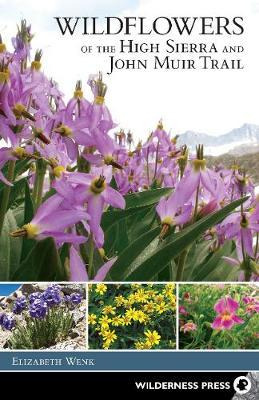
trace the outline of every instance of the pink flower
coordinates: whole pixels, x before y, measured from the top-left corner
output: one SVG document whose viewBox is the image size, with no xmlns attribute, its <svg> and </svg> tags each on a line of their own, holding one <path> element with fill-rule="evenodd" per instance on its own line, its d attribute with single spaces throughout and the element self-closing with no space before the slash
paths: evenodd
<svg viewBox="0 0 259 400">
<path fill-rule="evenodd" d="M 176 190 L 169 198 L 163 197 L 160 200 L 156 208 L 156 210 L 161 220 L 162 225 L 170 226 L 175 225 L 182 225 L 186 223 L 190 219 L 192 212 L 192 204 L 185 204 L 181 203 L 181 194 Z"/>
<path fill-rule="evenodd" d="M 52 236 L 58 244 L 65 243 L 70 243 L 79 244 L 86 241 L 86 237 L 77 235 L 76 233 L 70 233 L 65 231 L 66 229 L 71 227 L 78 222 L 86 219 L 88 216 L 85 211 L 74 209 L 62 209 L 62 204 L 63 198 L 56 193 L 43 203 L 38 209 L 31 222 L 25 225 L 21 228 L 11 233 L 12 237 L 18 237 L 25 236 L 30 239 L 41 240 Z"/>
<path fill-rule="evenodd" d="M 189 314 L 185 308 L 184 306 L 179 306 L 179 313 L 183 315 L 188 315 Z"/>
<path fill-rule="evenodd" d="M 88 281 L 90 280 L 85 265 L 76 249 L 72 246 L 71 245 L 70 252 L 70 281 L 75 281 L 79 282 L 84 281 Z M 117 259 L 117 257 L 114 257 L 108 261 L 101 267 L 100 267 L 95 276 L 92 281 L 103 281 L 114 263 Z"/>
<path fill-rule="evenodd" d="M 258 298 L 249 296 L 247 296 L 242 299 L 245 304 L 247 305 L 245 313 L 246 312 L 247 314 L 258 313 L 259 311 L 259 302 Z"/>
<path fill-rule="evenodd" d="M 180 331 L 183 331 L 184 333 L 192 331 L 196 331 L 197 329 L 197 325 L 195 323 L 191 322 L 187 322 L 187 323 L 183 325 L 180 329 Z"/>
<path fill-rule="evenodd" d="M 214 309 L 217 313 L 218 314 L 214 320 L 212 324 L 212 328 L 214 329 L 223 330 L 229 330 L 236 324 L 241 324 L 245 322 L 241 318 L 236 315 L 236 312 L 239 307 L 239 303 L 237 302 L 229 296 L 225 296 L 227 297 L 222 298 L 215 304 Z"/>
<path fill-rule="evenodd" d="M 95 242 L 98 247 L 102 247 L 104 242 L 104 234 L 100 225 L 102 215 L 105 205 L 109 204 L 113 207 L 124 209 L 125 207 L 125 200 L 122 195 L 110 186 L 109 185 L 112 178 L 112 166 L 106 166 L 101 169 L 92 169 L 90 174 L 80 173 L 75 173 L 70 179 L 71 182 L 78 185 L 74 191 L 76 200 L 80 205 L 86 203 L 87 203 L 87 211 L 90 216 L 89 226 L 94 237 Z"/>
</svg>

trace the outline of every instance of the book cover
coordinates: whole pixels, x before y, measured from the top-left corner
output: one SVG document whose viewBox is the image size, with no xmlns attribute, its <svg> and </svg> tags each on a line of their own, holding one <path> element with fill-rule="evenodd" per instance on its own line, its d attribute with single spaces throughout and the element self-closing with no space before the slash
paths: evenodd
<svg viewBox="0 0 259 400">
<path fill-rule="evenodd" d="M 257 0 L 236 0 L 222 1 L 188 0 L 62 1 L 0 0 L 0 350 L 0 369 L 12 371 L 124 371 L 123 378 L 133 390 L 142 392 L 151 390 L 211 394 L 245 396 L 256 392 L 258 363 L 259 189 L 259 124 L 257 100 L 258 37 L 259 5 Z M 160 371 L 167 371 L 166 379 L 154 377 Z M 171 371 L 179 374 L 172 380 Z M 198 375 L 199 370 L 211 375 Z"/>
</svg>

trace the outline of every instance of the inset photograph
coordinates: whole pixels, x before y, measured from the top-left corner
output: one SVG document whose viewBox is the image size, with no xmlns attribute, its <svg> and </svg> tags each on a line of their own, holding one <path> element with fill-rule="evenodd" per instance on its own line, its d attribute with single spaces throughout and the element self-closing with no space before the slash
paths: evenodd
<svg viewBox="0 0 259 400">
<path fill-rule="evenodd" d="M 252 284 L 187 284 L 179 285 L 179 348 L 184 350 L 203 349 L 240 349 L 244 350 L 249 349 L 259 349 L 259 290 L 259 285 L 256 283 Z"/>
<path fill-rule="evenodd" d="M 85 320 L 86 308 L 86 290 L 85 285 L 77 284 L 15 284 L 0 284 L 0 349 L 15 349 L 34 350 L 38 349 L 59 350 L 68 350 L 85 349 L 86 341 L 86 324 Z"/>
<path fill-rule="evenodd" d="M 88 312 L 88 344 L 90 349 L 126 349 L 143 350 L 172 349 L 176 349 L 176 305 L 175 284 L 105 284 L 90 284 L 88 296 L 89 301 Z"/>
</svg>

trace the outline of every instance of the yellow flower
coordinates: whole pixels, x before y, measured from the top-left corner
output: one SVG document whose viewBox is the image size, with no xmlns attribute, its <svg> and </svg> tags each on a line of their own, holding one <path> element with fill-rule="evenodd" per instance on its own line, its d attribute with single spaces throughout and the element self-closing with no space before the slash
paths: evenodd
<svg viewBox="0 0 259 400">
<path fill-rule="evenodd" d="M 110 314 L 115 315 L 116 311 L 115 313 L 116 308 L 111 306 L 112 305 L 108 305 L 104 307 L 103 306 L 102 313 L 103 314 L 107 315 Z"/>
<path fill-rule="evenodd" d="M 132 305 L 133 304 L 137 301 L 136 300 L 135 293 L 132 293 L 128 296 L 127 303 Z"/>
<path fill-rule="evenodd" d="M 111 321 L 111 319 L 106 315 L 103 316 L 99 318 L 99 321 L 98 321 L 102 328 L 105 327 L 105 328 L 109 328 L 109 324 Z"/>
<path fill-rule="evenodd" d="M 147 301 L 148 295 L 148 293 L 147 295 L 142 287 L 140 290 L 139 288 L 135 294 L 135 298 L 137 302 L 145 303 Z"/>
<path fill-rule="evenodd" d="M 131 318 L 126 315 L 125 314 L 122 318 L 122 326 L 126 326 L 131 325 Z"/>
<path fill-rule="evenodd" d="M 104 341 L 106 341 L 112 343 L 117 339 L 117 335 L 115 334 L 115 330 L 111 331 L 112 330 L 108 330 L 104 332 L 102 336 L 103 336 Z"/>
<path fill-rule="evenodd" d="M 94 314 L 89 314 L 88 317 L 88 321 L 89 325 L 95 325 L 97 323 L 96 318 L 97 320 L 97 316 Z"/>
<path fill-rule="evenodd" d="M 157 291 L 153 290 L 147 290 L 146 292 L 149 297 L 150 298 L 154 297 L 155 295 L 156 297 Z"/>
<path fill-rule="evenodd" d="M 124 308 L 126 309 L 131 308 L 131 304 L 132 305 L 127 299 L 124 299 Z"/>
<path fill-rule="evenodd" d="M 140 311 L 139 310 L 135 310 L 133 313 L 132 318 L 134 321 L 138 321 L 139 319 L 139 313 Z"/>
<path fill-rule="evenodd" d="M 121 295 L 119 295 L 115 297 L 114 301 L 117 307 L 122 306 L 124 304 L 125 300 L 123 296 Z"/>
<path fill-rule="evenodd" d="M 111 324 L 114 326 L 118 326 L 123 325 L 123 317 L 122 319 L 121 315 L 116 315 L 118 316 L 114 316 L 111 321 Z"/>
<path fill-rule="evenodd" d="M 173 309 L 173 312 L 176 308 L 176 302 L 175 298 L 171 300 L 169 304 L 172 311 Z"/>
<path fill-rule="evenodd" d="M 175 289 L 175 284 L 173 283 L 169 283 L 165 285 L 165 289 L 164 289 L 167 293 L 169 292 L 173 292 Z"/>
<path fill-rule="evenodd" d="M 156 330 L 151 331 L 149 330 L 148 330 L 144 332 L 145 337 L 146 335 L 146 340 L 147 344 L 151 346 L 156 345 L 158 345 L 160 341 L 161 337 Z"/>
<path fill-rule="evenodd" d="M 101 295 L 103 295 L 107 290 L 107 286 L 104 284 L 97 284 L 96 287 L 95 292 Z"/>
<path fill-rule="evenodd" d="M 157 295 L 154 297 L 154 299 L 156 303 L 160 303 L 164 301 L 165 299 L 163 295 L 161 294 Z"/>
<path fill-rule="evenodd" d="M 133 320 L 136 321 L 137 321 L 141 323 L 147 323 L 149 319 L 149 318 L 143 311 L 139 310 L 138 310 L 134 313 Z"/>
<path fill-rule="evenodd" d="M 139 350 L 141 350 L 150 349 L 151 347 L 146 341 L 144 342 L 138 341 L 136 342 L 135 343 L 135 348 Z"/>
<path fill-rule="evenodd" d="M 141 350 L 143 349 L 143 346 L 144 342 L 138 341 L 136 343 L 135 341 L 135 345 L 134 343 L 136 349 Z"/>
<path fill-rule="evenodd" d="M 110 346 L 111 342 L 109 341 L 104 341 L 102 345 L 102 346 L 104 350 L 108 350 Z"/>
<path fill-rule="evenodd" d="M 136 316 L 136 309 L 134 308 L 129 308 L 131 309 L 127 310 L 125 315 L 127 315 L 125 316 L 131 319 L 134 319 L 134 316 Z"/>
<path fill-rule="evenodd" d="M 146 350 L 151 349 L 152 345 L 151 346 L 150 342 L 146 341 L 143 343 L 143 350 Z"/>
<path fill-rule="evenodd" d="M 155 303 L 151 301 L 151 302 L 146 303 L 143 308 L 144 308 L 144 311 L 148 313 L 152 313 L 155 309 Z"/>
<path fill-rule="evenodd" d="M 161 314 L 167 310 L 168 308 L 165 302 L 164 301 L 162 302 L 157 304 L 156 307 L 156 311 L 160 314 Z"/>
</svg>

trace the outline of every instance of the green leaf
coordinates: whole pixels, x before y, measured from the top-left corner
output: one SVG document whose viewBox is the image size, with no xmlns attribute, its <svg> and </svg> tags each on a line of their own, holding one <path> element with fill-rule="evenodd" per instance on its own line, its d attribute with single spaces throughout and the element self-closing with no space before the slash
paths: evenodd
<svg viewBox="0 0 259 400">
<path fill-rule="evenodd" d="M 158 219 L 157 214 L 155 208 L 155 206 L 147 206 L 142 212 L 134 214 L 132 217 L 128 217 L 126 221 L 129 240 L 132 241 L 143 234 L 148 230 L 152 229 L 158 226 Z"/>
<path fill-rule="evenodd" d="M 20 160 L 16 161 L 15 165 L 14 174 L 14 179 L 23 173 L 28 169 L 30 164 L 30 160 L 26 159 L 22 160 Z M 2 172 L 6 177 L 7 175 L 8 167 L 8 163 L 6 163 L 4 167 L 2 168 Z M 4 186 L 6 185 L 2 182 L 0 182 L 0 191 L 2 186 Z"/>
<path fill-rule="evenodd" d="M 127 277 L 131 270 L 130 267 L 132 263 L 158 235 L 160 231 L 159 227 L 149 231 L 138 238 L 122 251 L 118 258 L 113 266 L 110 271 L 110 276 L 113 281 L 123 281 Z"/>
<path fill-rule="evenodd" d="M 206 230 L 222 221 L 226 216 L 247 200 L 247 197 L 235 201 L 229 204 L 222 209 L 201 219 L 192 225 L 186 228 L 181 232 L 174 235 L 171 240 L 164 245 L 162 244 L 159 248 L 154 251 L 152 255 L 148 258 L 129 275 L 124 278 L 130 281 L 139 281 L 152 280 L 153 277 L 165 268 L 167 264 L 200 237 Z"/>
<path fill-rule="evenodd" d="M 24 216 L 24 220 L 23 224 L 25 224 L 29 223 L 32 219 L 34 215 L 34 209 L 32 200 L 28 183 L 26 180 L 25 185 L 25 195 Z M 21 257 L 21 262 L 26 258 L 29 253 L 36 244 L 37 243 L 35 240 L 31 239 L 23 238 L 22 248 Z"/>
<path fill-rule="evenodd" d="M 143 211 L 150 209 L 150 207 L 148 206 L 142 206 L 144 207 L 139 207 L 135 209 L 121 210 L 110 210 L 103 213 L 102 220 L 101 224 L 104 231 L 104 232 L 112 227 L 112 226 L 120 221 Z"/>
<path fill-rule="evenodd" d="M 235 326 L 235 333 L 239 333 L 241 331 L 246 328 L 250 321 L 250 318 L 246 318 L 248 319 L 243 323 L 239 325 Z"/>
<path fill-rule="evenodd" d="M 133 241 L 138 237 L 157 226 L 157 219 L 155 211 L 153 206 L 147 206 L 145 207 L 141 207 L 138 211 L 124 219 L 117 219 L 115 223 L 111 223 L 109 228 L 105 232 L 105 250 L 108 257 L 112 257 L 119 254 L 127 247 L 129 243 Z"/>
<path fill-rule="evenodd" d="M 11 281 L 11 276 L 18 267 L 19 263 L 21 248 L 21 238 L 10 238 L 10 232 L 16 230 L 17 226 L 16 221 L 11 210 L 9 210 L 6 214 L 2 232 L 0 236 L 0 281 Z"/>
<path fill-rule="evenodd" d="M 32 200 L 29 186 L 27 180 L 25 183 L 25 201 L 24 220 L 24 224 L 25 224 L 29 223 L 32 219 L 34 215 L 34 209 Z"/>
<path fill-rule="evenodd" d="M 125 210 L 120 210 L 111 208 L 103 214 L 101 224 L 103 229 L 106 234 L 106 241 L 111 233 L 112 226 L 116 224 L 121 220 L 127 220 L 127 226 L 132 225 L 130 222 L 134 220 L 127 217 L 134 217 L 139 225 L 140 221 L 146 226 L 146 222 L 144 223 L 141 213 L 145 214 L 145 213 L 150 211 L 153 207 L 159 201 L 162 196 L 169 195 L 173 189 L 169 188 L 159 188 L 161 189 L 150 190 L 129 194 L 125 196 L 126 206 Z M 140 229 L 141 233 L 144 233 L 145 229 L 141 231 L 141 227 Z M 112 229 L 113 235 L 114 233 Z"/>
<path fill-rule="evenodd" d="M 224 263 L 224 268 L 225 268 L 230 271 L 231 267 L 231 266 L 227 265 L 222 258 L 225 255 L 231 256 L 231 254 L 233 251 L 233 245 L 232 241 L 227 241 L 220 249 L 215 252 L 208 255 L 207 256 L 203 263 L 196 265 L 192 275 L 191 280 L 198 281 L 208 280 L 208 276 L 215 270 Z"/>
<path fill-rule="evenodd" d="M 199 240 L 194 242 L 190 248 L 186 262 L 184 272 L 183 280 L 186 281 L 192 281 L 192 276 L 195 269 L 199 270 L 199 268 L 205 261 L 209 257 L 213 254 L 215 254 L 210 250 L 211 245 L 211 241 L 209 240 Z"/>
<path fill-rule="evenodd" d="M 12 208 L 12 212 L 15 218 L 17 226 L 19 227 L 23 226 L 24 222 L 24 203 L 20 205 L 13 209 Z"/>
<path fill-rule="evenodd" d="M 15 273 L 12 278 L 12 280 L 21 281 L 62 281 L 66 279 L 66 274 L 61 262 L 55 243 L 53 238 L 47 238 L 43 240 L 38 242 L 34 248 L 33 248 L 27 257 L 21 264 L 19 268 Z"/>
<path fill-rule="evenodd" d="M 26 177 L 24 178 L 22 178 L 15 182 L 11 188 L 9 198 L 8 207 L 7 205 L 7 210 L 12 207 L 16 200 L 22 196 L 24 192 L 24 185 L 28 178 Z M 0 189 L 0 204 L 1 204 L 3 193 L 3 186 L 1 191 Z"/>
<path fill-rule="evenodd" d="M 31 161 L 32 160 L 25 159 L 24 160 L 20 160 L 16 161 L 14 173 L 14 178 L 15 178 L 20 175 L 27 171 L 30 165 Z"/>
<path fill-rule="evenodd" d="M 127 209 L 146 206 L 148 205 L 152 205 L 158 202 L 162 196 L 164 196 L 168 195 L 172 192 L 172 188 L 160 188 L 158 189 L 146 190 L 146 191 L 129 194 L 125 196 L 126 205 L 126 209 Z"/>
<path fill-rule="evenodd" d="M 60 259 L 63 269 L 64 269 L 65 279 L 62 279 L 66 281 L 69 280 L 70 271 L 69 270 L 69 256 L 70 244 L 68 243 L 64 243 L 59 251 Z"/>
</svg>

